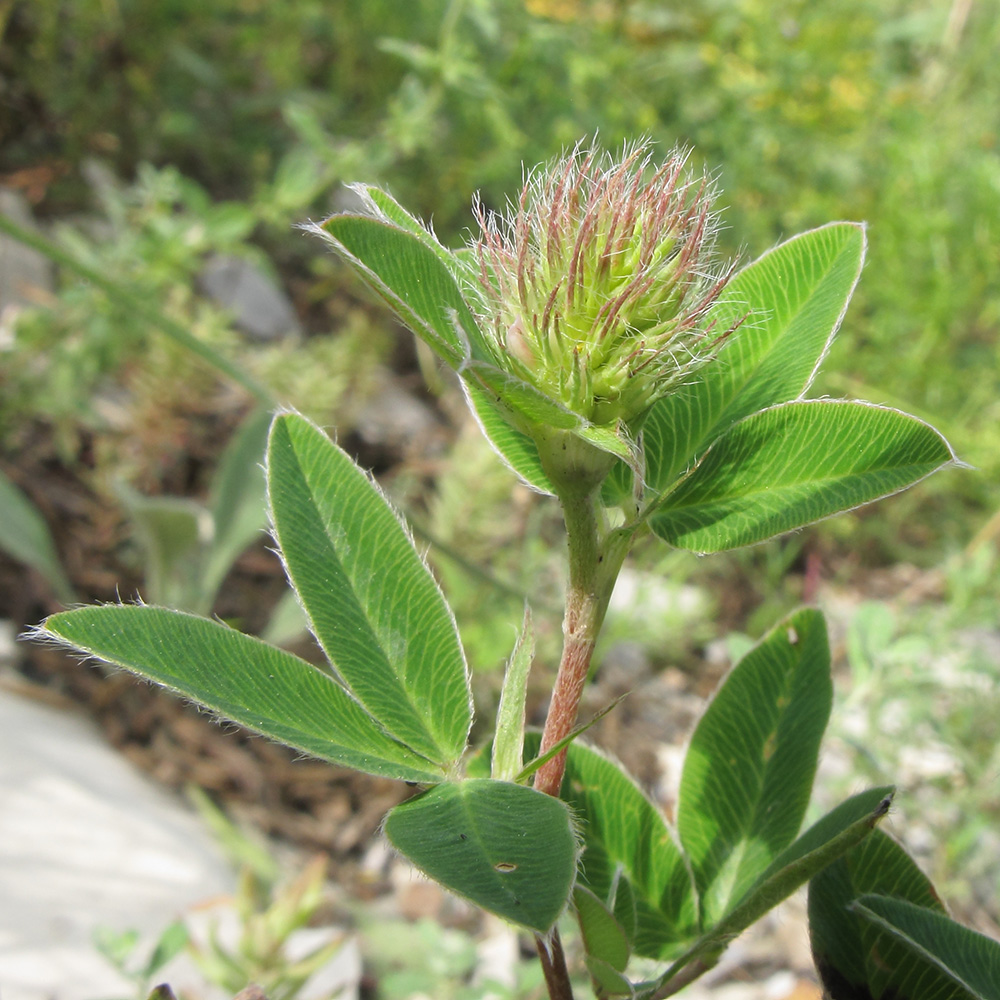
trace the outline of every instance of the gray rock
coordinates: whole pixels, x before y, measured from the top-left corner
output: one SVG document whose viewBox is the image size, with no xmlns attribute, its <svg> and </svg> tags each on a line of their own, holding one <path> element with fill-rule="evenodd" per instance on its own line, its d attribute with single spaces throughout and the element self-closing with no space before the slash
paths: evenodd
<svg viewBox="0 0 1000 1000">
<path fill-rule="evenodd" d="M 105 742 L 100 734 L 85 718 L 19 697 L 0 687 L 0 993 L 4 1000 L 89 1000 L 96 996 L 129 996 L 133 990 L 101 957 L 92 943 L 95 930 L 101 925 L 117 931 L 137 929 L 148 941 L 194 904 L 233 890 L 233 879 L 216 846 L 195 815 L 181 801 L 152 784 Z"/>
<path fill-rule="evenodd" d="M 390 447 L 405 451 L 426 443 L 440 432 L 441 425 L 432 408 L 425 402 L 396 383 L 387 379 L 382 389 L 359 412 L 356 419 L 357 433 L 368 446 Z"/>
<path fill-rule="evenodd" d="M 289 299 L 265 272 L 249 261 L 242 258 L 226 255 L 216 255 L 209 260 L 200 277 L 200 284 L 205 294 L 222 307 L 233 312 L 235 325 L 246 333 L 252 341 L 267 342 L 288 334 L 297 334 L 302 330 Z"/>
</svg>

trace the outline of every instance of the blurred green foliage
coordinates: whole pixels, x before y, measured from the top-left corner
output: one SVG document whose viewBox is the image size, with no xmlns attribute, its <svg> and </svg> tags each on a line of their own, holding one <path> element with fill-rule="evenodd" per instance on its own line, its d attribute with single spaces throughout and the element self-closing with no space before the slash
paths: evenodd
<svg viewBox="0 0 1000 1000">
<path fill-rule="evenodd" d="M 834 758 L 847 755 L 848 772 L 838 777 L 835 768 L 824 788 L 844 788 L 859 776 L 892 775 L 905 795 L 900 796 L 905 829 L 955 905 L 971 913 L 982 907 L 994 913 L 1000 881 L 998 822 L 1000 818 L 996 781 L 1000 760 L 995 721 L 1000 711 L 997 671 L 999 641 L 996 629 L 996 609 L 1000 594 L 997 546 L 987 538 L 950 558 L 943 567 L 916 579 L 893 601 L 869 601 L 849 610 L 844 642 L 848 670 L 839 710 L 834 711 Z M 924 596 L 928 587 L 935 595 L 932 601 Z"/>
<path fill-rule="evenodd" d="M 140 163 L 134 183 L 123 186 L 111 173 L 92 162 L 84 166 L 91 188 L 96 218 L 57 221 L 53 230 L 59 246 L 83 266 L 118 282 L 147 301 L 158 302 L 165 313 L 177 317 L 202 340 L 223 345 L 232 341 L 224 315 L 194 297 L 194 282 L 207 252 L 262 256 L 245 242 L 254 224 L 251 211 L 235 201 L 214 203 L 200 186 L 170 166 L 159 170 Z M 13 348 L 7 352 L 0 426 L 7 427 L 21 417 L 40 412 L 56 422 L 85 420 L 100 380 L 143 354 L 151 331 L 146 317 L 136 315 L 129 301 L 108 297 L 102 290 L 71 275 L 67 276 L 56 307 L 27 310 L 19 317 Z"/>
<path fill-rule="evenodd" d="M 98 193 L 103 229 L 63 236 L 82 254 L 175 304 L 207 253 L 224 250 L 273 261 L 282 275 L 308 273 L 302 295 L 312 304 L 344 279 L 290 228 L 292 222 L 336 208 L 340 182 L 363 180 L 385 184 L 406 206 L 432 220 L 445 242 L 461 240 L 474 190 L 497 208 L 518 185 L 522 169 L 597 131 L 610 147 L 643 132 L 667 146 L 686 143 L 718 174 L 724 193 L 724 250 L 756 255 L 785 235 L 836 218 L 866 219 L 871 224 L 871 259 L 839 340 L 819 391 L 895 403 L 934 422 L 984 475 L 944 477 L 893 506 L 904 550 L 885 537 L 884 523 L 855 525 L 899 555 L 966 538 L 1000 480 L 1000 364 L 997 332 L 1000 325 L 1000 143 L 994 97 L 1000 90 L 1000 7 L 961 0 L 701 0 L 685 4 L 619 0 L 293 0 L 278 6 L 261 1 L 11 0 L 1 7 L 0 122 L 4 174 L 19 184 L 43 167 L 54 176 L 39 210 L 53 214 L 88 205 L 80 166 L 96 155 L 132 184 L 116 203 Z M 88 344 L 50 372 L 60 401 L 82 390 L 65 372 L 113 371 L 128 322 L 75 289 L 66 289 L 50 322 L 58 337 L 33 336 L 28 345 L 72 344 L 87 310 Z M 193 303 L 180 306 L 194 322 L 205 317 Z"/>
<path fill-rule="evenodd" d="M 543 1000 L 546 994 L 540 966 L 535 962 L 520 960 L 519 955 L 506 971 L 514 986 L 477 975 L 477 963 L 482 962 L 482 956 L 477 956 L 477 943 L 473 937 L 459 929 L 445 927 L 430 919 L 424 918 L 413 922 L 394 920 L 367 920 L 362 941 L 366 960 L 378 978 L 378 996 L 416 1000 L 421 997 L 433 997 L 437 1000 L 480 1000 L 487 997 L 499 1000 Z"/>
</svg>

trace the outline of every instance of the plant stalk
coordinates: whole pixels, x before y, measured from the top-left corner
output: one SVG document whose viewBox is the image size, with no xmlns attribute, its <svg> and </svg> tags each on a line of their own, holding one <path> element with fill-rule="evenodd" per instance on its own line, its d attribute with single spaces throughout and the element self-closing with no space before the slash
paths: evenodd
<svg viewBox="0 0 1000 1000">
<path fill-rule="evenodd" d="M 566 526 L 569 576 L 563 622 L 564 645 L 544 728 L 539 754 L 543 754 L 569 735 L 574 729 L 595 646 L 617 576 L 636 530 L 634 525 L 608 532 L 600 504 L 601 477 L 569 477 L 558 474 L 566 468 L 555 467 L 545 469 L 557 487 Z M 554 928 L 547 941 L 536 936 L 536 943 L 550 1000 L 572 1000 L 573 992 L 558 930 Z M 559 796 L 565 771 L 566 753 L 564 749 L 540 768 L 535 775 L 534 788 L 554 797 Z M 549 448 L 539 447 L 543 466 L 548 466 Z"/>
<path fill-rule="evenodd" d="M 635 527 L 624 527 L 608 533 L 604 533 L 598 511 L 600 488 L 576 495 L 564 494 L 561 498 L 566 526 L 569 563 L 569 578 L 563 624 L 564 646 L 545 724 L 539 754 L 544 753 L 570 733 L 576 724 L 581 697 L 588 677 L 593 653 L 616 579 L 635 533 Z M 559 795 L 565 768 L 566 750 L 539 768 L 534 784 L 534 788 L 554 796 Z"/>
<path fill-rule="evenodd" d="M 653 995 L 653 1000 L 666 1000 L 710 970 L 714 966 L 699 959 L 679 970 L 677 974 L 668 979 Z"/>
<path fill-rule="evenodd" d="M 569 561 L 569 578 L 563 624 L 564 645 L 545 724 L 539 753 L 544 753 L 567 735 L 574 727 L 603 614 L 598 591 L 598 573 L 600 562 L 599 528 L 597 516 L 595 490 L 579 495 L 565 495 L 561 498 L 566 526 Z M 539 768 L 533 787 L 547 794 L 558 797 L 565 768 L 566 750 Z"/>
<path fill-rule="evenodd" d="M 550 1000 L 574 1000 L 571 984 L 560 937 L 557 929 L 553 928 L 549 935 L 548 943 L 540 934 L 535 936 L 536 947 L 539 955 Z"/>
</svg>

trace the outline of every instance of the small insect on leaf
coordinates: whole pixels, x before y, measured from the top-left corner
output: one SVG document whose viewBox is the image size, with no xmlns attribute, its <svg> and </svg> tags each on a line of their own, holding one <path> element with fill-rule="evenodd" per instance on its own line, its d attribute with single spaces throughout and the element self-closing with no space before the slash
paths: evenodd
<svg viewBox="0 0 1000 1000">
<path fill-rule="evenodd" d="M 499 862 L 494 867 L 497 872 L 504 873 L 514 872 L 517 868 L 516 864 L 508 862 Z"/>
<path fill-rule="evenodd" d="M 794 627 L 789 627 L 787 630 L 787 638 L 790 645 L 795 645 L 798 643 L 799 639 L 798 635 Z"/>
</svg>

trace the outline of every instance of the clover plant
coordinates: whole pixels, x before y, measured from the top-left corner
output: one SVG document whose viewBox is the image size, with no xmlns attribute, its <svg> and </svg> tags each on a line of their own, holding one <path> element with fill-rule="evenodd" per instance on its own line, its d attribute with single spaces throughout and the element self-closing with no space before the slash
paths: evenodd
<svg viewBox="0 0 1000 1000">
<path fill-rule="evenodd" d="M 486 751 L 468 746 L 473 710 L 469 673 L 453 614 L 402 521 L 373 480 L 321 430 L 293 412 L 276 415 L 267 442 L 266 477 L 272 528 L 292 585 L 329 664 L 326 670 L 215 621 L 152 605 L 84 607 L 50 616 L 40 635 L 134 671 L 250 728 L 327 761 L 414 784 L 420 791 L 388 814 L 383 830 L 394 847 L 429 877 L 481 907 L 533 933 L 551 998 L 573 996 L 556 920 L 570 910 L 577 920 L 596 997 L 669 997 L 714 964 L 735 936 L 807 881 L 812 942 L 820 975 L 830 997 L 998 998 L 1000 945 L 949 920 L 928 882 L 901 848 L 874 828 L 891 807 L 891 786 L 862 791 L 801 832 L 832 697 L 829 648 L 822 614 L 806 607 L 783 620 L 731 670 L 690 737 L 673 825 L 616 761 L 580 740 L 579 703 L 616 577 L 634 540 L 648 533 L 677 548 L 705 554 L 751 545 L 901 490 L 957 461 L 947 442 L 928 424 L 890 407 L 806 396 L 859 278 L 865 253 L 865 228 L 836 222 L 789 239 L 741 269 L 714 257 L 713 183 L 691 172 L 679 151 L 656 165 L 650 145 L 639 142 L 616 157 L 583 145 L 529 175 L 520 199 L 503 215 L 475 206 L 480 233 L 468 247 L 452 252 L 381 189 L 357 187 L 366 208 L 312 226 L 458 377 L 484 432 L 500 457 L 530 486 L 555 498 L 565 518 L 568 569 L 563 650 L 543 731 L 525 732 L 525 688 L 534 653 L 530 613 L 510 657 L 493 739 Z M 661 962 L 655 976 L 638 980 L 629 972 L 632 955 Z"/>
</svg>

